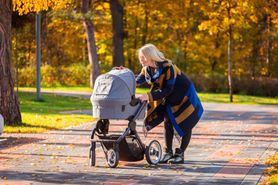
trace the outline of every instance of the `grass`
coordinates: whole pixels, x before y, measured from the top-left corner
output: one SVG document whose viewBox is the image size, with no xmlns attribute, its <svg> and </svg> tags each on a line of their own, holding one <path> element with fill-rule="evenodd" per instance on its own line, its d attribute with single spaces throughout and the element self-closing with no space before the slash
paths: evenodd
<svg viewBox="0 0 278 185">
<path fill-rule="evenodd" d="M 91 105 L 89 100 L 79 98 L 54 95 L 42 94 L 43 101 L 39 102 L 35 101 L 36 93 L 24 92 L 19 92 L 19 97 L 20 107 L 22 118 L 23 124 L 19 126 L 20 125 L 11 126 L 5 125 L 4 130 L 5 133 L 32 133 L 43 132 L 47 130 L 59 129 L 64 128 L 75 125 L 78 125 L 85 122 L 89 122 L 93 121 L 93 117 L 86 115 L 70 114 L 62 113 L 63 111 L 78 110 L 91 109 Z"/>
<path fill-rule="evenodd" d="M 245 95 L 235 95 L 233 96 L 234 102 L 232 103 L 247 104 L 261 104 L 278 105 L 278 97 L 274 98 L 266 97 L 253 96 Z M 203 102 L 207 102 L 226 103 L 230 103 L 229 100 L 229 94 L 219 93 L 198 93 L 198 95 L 201 101 Z M 146 93 L 149 91 L 148 89 L 138 88 L 136 93 L 140 94 L 145 93 Z"/>
<path fill-rule="evenodd" d="M 278 98 L 264 97 L 257 96 L 243 95 L 234 95 L 233 98 L 233 103 L 242 104 L 263 104 L 274 105 L 278 105 Z M 198 93 L 199 96 L 202 102 L 209 102 L 226 103 L 230 103 L 229 100 L 229 94 L 217 93 Z"/>
<path fill-rule="evenodd" d="M 278 105 L 278 97 L 275 98 L 267 97 L 253 96 L 245 95 L 234 95 L 234 102 L 232 103 L 247 104 L 261 104 Z M 202 102 L 209 102 L 226 103 L 230 103 L 229 100 L 229 94 L 221 93 L 198 93 L 199 96 Z M 42 88 L 42 92 L 44 90 L 56 92 L 54 91 L 66 91 L 64 92 L 71 91 L 76 91 L 92 93 L 92 89 L 88 87 L 52 87 L 50 88 Z M 141 94 L 146 93 L 150 90 L 146 88 L 137 88 L 136 91 L 137 94 Z M 37 90 L 34 88 L 26 87 L 22 87 L 18 89 L 21 90 L 28 90 L 33 91 Z"/>
<path fill-rule="evenodd" d="M 66 91 L 64 92 L 71 91 L 75 91 L 86 92 L 90 92 L 91 94 L 92 90 L 92 89 L 88 87 L 78 86 L 70 87 L 65 86 L 61 87 L 43 87 L 40 89 L 47 91 Z M 34 91 L 37 89 L 33 87 L 19 87 L 19 91 L 21 90 L 30 91 Z"/>
<path fill-rule="evenodd" d="M 262 183 L 262 185 L 278 185 L 278 152 L 276 152 L 275 155 L 272 156 L 267 159 L 266 163 L 269 167 L 265 172 L 265 177 Z"/>
</svg>

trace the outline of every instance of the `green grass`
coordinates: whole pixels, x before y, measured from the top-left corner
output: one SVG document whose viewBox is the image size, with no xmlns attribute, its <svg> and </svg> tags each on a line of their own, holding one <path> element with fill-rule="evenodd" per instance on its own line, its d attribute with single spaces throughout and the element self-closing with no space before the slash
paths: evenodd
<svg viewBox="0 0 278 185">
<path fill-rule="evenodd" d="M 278 97 L 274 98 L 266 97 L 253 96 L 245 95 L 234 95 L 234 102 L 232 103 L 247 104 L 263 104 L 278 105 Z M 226 103 L 230 103 L 229 100 L 229 94 L 219 93 L 198 93 L 199 96 L 202 102 L 209 102 Z M 92 91 L 93 90 L 88 87 L 56 87 L 52 88 L 42 88 L 42 92 L 43 90 L 54 91 L 52 92 L 59 91 L 66 91 L 64 92 L 70 91 L 74 91 L 87 92 L 91 93 Z M 135 93 L 140 94 L 146 93 L 150 90 L 147 88 L 137 88 Z M 22 87 L 18 89 L 21 90 L 30 90 L 35 91 L 36 89 L 34 88 Z"/>
<path fill-rule="evenodd" d="M 44 91 L 42 90 L 49 91 L 65 91 L 65 92 L 69 91 L 73 91 L 88 92 L 92 92 L 92 89 L 88 87 L 80 87 L 82 86 L 78 87 L 79 86 L 75 87 L 69 87 L 63 86 L 65 87 L 42 87 L 41 90 Z M 19 91 L 21 90 L 30 91 L 34 91 L 37 89 L 33 87 L 19 87 Z"/>
<path fill-rule="evenodd" d="M 34 93 L 20 92 L 19 95 L 20 108 L 22 117 L 23 124 L 19 126 L 18 125 L 12 126 L 5 125 L 4 130 L 5 133 L 30 133 L 43 132 L 47 130 L 59 129 L 64 128 L 75 125 L 78 125 L 85 122 L 89 122 L 93 121 L 93 117 L 86 115 L 70 114 L 60 113 L 64 111 L 91 109 L 91 104 L 89 100 L 78 98 L 71 97 L 67 97 L 55 95 L 42 94 L 43 101 L 39 102 L 35 101 L 36 94 Z"/>
<path fill-rule="evenodd" d="M 43 101 L 39 102 L 35 101 L 36 94 L 32 92 L 19 92 L 20 110 L 21 110 L 23 123 L 21 126 L 5 126 L 4 132 L 9 133 L 15 133 L 22 132 L 20 133 L 33 132 L 43 132 L 47 130 L 58 129 L 64 128 L 75 125 L 79 125 L 80 123 L 93 121 L 93 118 L 91 116 L 83 115 L 74 115 L 62 113 L 63 111 L 91 109 L 91 105 L 89 100 L 79 98 L 59 96 L 58 95 L 42 94 Z M 249 104 L 273 104 L 278 105 L 278 98 L 259 97 L 255 96 L 239 95 L 234 95 L 234 103 Z M 200 98 L 202 102 L 208 102 L 229 103 L 229 94 L 198 93 Z M 56 87 L 54 88 L 42 88 L 42 91 L 46 90 L 55 92 L 56 91 L 66 91 L 64 92 L 73 91 L 86 92 L 91 93 L 91 89 L 87 87 Z M 150 90 L 146 88 L 137 88 L 136 93 L 140 94 L 145 93 Z M 18 90 L 24 90 L 35 91 L 35 88 L 22 87 Z"/>
<path fill-rule="evenodd" d="M 234 95 L 233 98 L 234 102 L 232 103 L 247 104 L 263 104 L 278 105 L 278 97 L 274 98 L 266 97 L 253 96 L 245 95 Z M 229 94 L 219 93 L 198 93 L 198 97 L 199 96 L 201 101 L 204 102 L 209 102 L 226 103 L 230 103 L 229 100 Z M 137 88 L 137 89 L 136 93 L 140 94 L 145 93 L 147 93 L 149 90 L 145 88 Z"/>
<path fill-rule="evenodd" d="M 278 98 L 262 97 L 257 96 L 241 95 L 234 95 L 233 98 L 233 103 L 246 104 L 263 104 L 274 105 L 278 105 Z M 230 103 L 229 100 L 229 94 L 214 93 L 198 93 L 199 96 L 202 102 L 209 102 L 226 103 Z"/>
</svg>

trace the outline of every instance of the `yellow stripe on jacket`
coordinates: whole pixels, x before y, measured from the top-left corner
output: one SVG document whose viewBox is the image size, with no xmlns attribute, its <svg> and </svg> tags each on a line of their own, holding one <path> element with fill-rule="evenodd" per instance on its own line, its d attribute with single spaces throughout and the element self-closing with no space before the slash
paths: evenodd
<svg viewBox="0 0 278 185">
<path fill-rule="evenodd" d="M 191 103 L 177 118 L 176 116 L 176 123 L 179 124 L 181 123 L 186 119 L 193 113 L 195 109 Z"/>
<path fill-rule="evenodd" d="M 179 110 L 182 105 L 189 99 L 187 98 L 189 97 L 185 96 L 184 97 L 180 104 L 176 105 L 171 107 L 173 113 L 174 113 Z"/>
</svg>

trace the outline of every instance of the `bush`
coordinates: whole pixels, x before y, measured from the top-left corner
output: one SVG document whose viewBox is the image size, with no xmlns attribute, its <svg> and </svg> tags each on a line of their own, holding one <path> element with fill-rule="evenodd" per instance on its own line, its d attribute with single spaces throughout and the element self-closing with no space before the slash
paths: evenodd
<svg viewBox="0 0 278 185">
<path fill-rule="evenodd" d="M 66 67 L 55 68 L 49 65 L 45 65 L 41 67 L 42 79 L 42 86 L 46 87 L 61 86 L 89 86 L 90 68 L 89 64 L 87 66 L 80 64 L 73 64 L 73 65 Z M 257 78 L 253 79 L 247 76 L 242 77 L 233 77 L 233 90 L 235 94 L 243 94 L 252 95 L 267 96 L 278 97 L 278 79 L 262 78 Z M 198 92 L 228 93 L 228 86 L 227 77 L 222 74 L 217 73 L 213 73 L 209 75 L 198 74 L 194 74 L 188 75 L 191 80 L 194 84 Z M 19 86 L 35 86 L 36 80 L 35 67 L 27 67 L 19 70 Z"/>
<path fill-rule="evenodd" d="M 274 97 L 278 96 L 278 79 L 262 78 L 257 78 L 253 79 L 249 77 L 244 77 L 240 78 L 234 78 L 234 92 L 237 93 L 245 94 L 249 95 L 268 96 Z"/>
<path fill-rule="evenodd" d="M 41 69 L 41 85 L 45 87 L 66 86 L 72 86 L 89 85 L 89 81 L 90 71 L 89 65 L 85 66 L 80 64 L 74 64 L 74 65 L 67 67 L 55 68 L 51 66 L 47 65 L 42 66 Z M 34 67 L 25 67 L 27 68 L 19 69 L 19 86 L 35 86 L 36 80 L 36 68 Z"/>
<path fill-rule="evenodd" d="M 90 72 L 90 65 L 86 66 L 79 64 L 74 64 L 74 65 L 67 67 L 65 67 L 61 68 L 61 72 L 59 73 L 60 77 L 59 75 L 60 84 L 62 85 L 73 86 L 87 85 L 89 84 Z"/>
<path fill-rule="evenodd" d="M 195 87 L 197 91 L 208 92 L 220 93 L 227 92 L 227 81 L 225 76 L 224 75 L 220 75 L 215 73 L 216 74 L 214 74 L 210 76 L 200 75 L 189 75 L 190 80 L 193 82 Z"/>
<path fill-rule="evenodd" d="M 60 84 L 59 76 L 60 72 L 59 68 L 57 71 L 54 67 L 47 65 L 45 65 L 41 67 L 41 85 L 45 87 L 50 87 L 59 86 Z"/>
<path fill-rule="evenodd" d="M 278 95 L 278 79 L 264 78 L 263 77 L 259 78 L 252 79 L 251 77 L 246 76 L 244 77 L 233 77 L 233 92 L 236 94 L 244 94 L 249 95 L 266 96 L 277 97 Z M 204 92 L 208 92 L 221 93 L 228 92 L 228 86 L 227 77 L 223 75 L 218 74 L 214 74 L 210 76 L 200 75 L 189 75 L 189 77 L 194 84 L 197 91 Z"/>
<path fill-rule="evenodd" d="M 22 69 L 19 69 L 18 72 L 18 82 L 19 86 L 34 86 L 36 82 L 36 68 L 34 67 L 29 66 Z"/>
</svg>

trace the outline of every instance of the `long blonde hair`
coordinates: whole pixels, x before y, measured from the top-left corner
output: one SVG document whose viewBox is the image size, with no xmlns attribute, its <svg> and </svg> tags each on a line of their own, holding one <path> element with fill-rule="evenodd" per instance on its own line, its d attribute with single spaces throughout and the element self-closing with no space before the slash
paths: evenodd
<svg viewBox="0 0 278 185">
<path fill-rule="evenodd" d="M 138 51 L 139 52 L 137 53 L 142 52 L 143 55 L 148 59 L 150 59 L 155 62 L 159 62 L 168 61 L 169 64 L 172 64 L 172 61 L 164 57 L 164 54 L 158 50 L 156 46 L 152 44 L 145 44 L 145 45 L 141 47 Z"/>
</svg>

